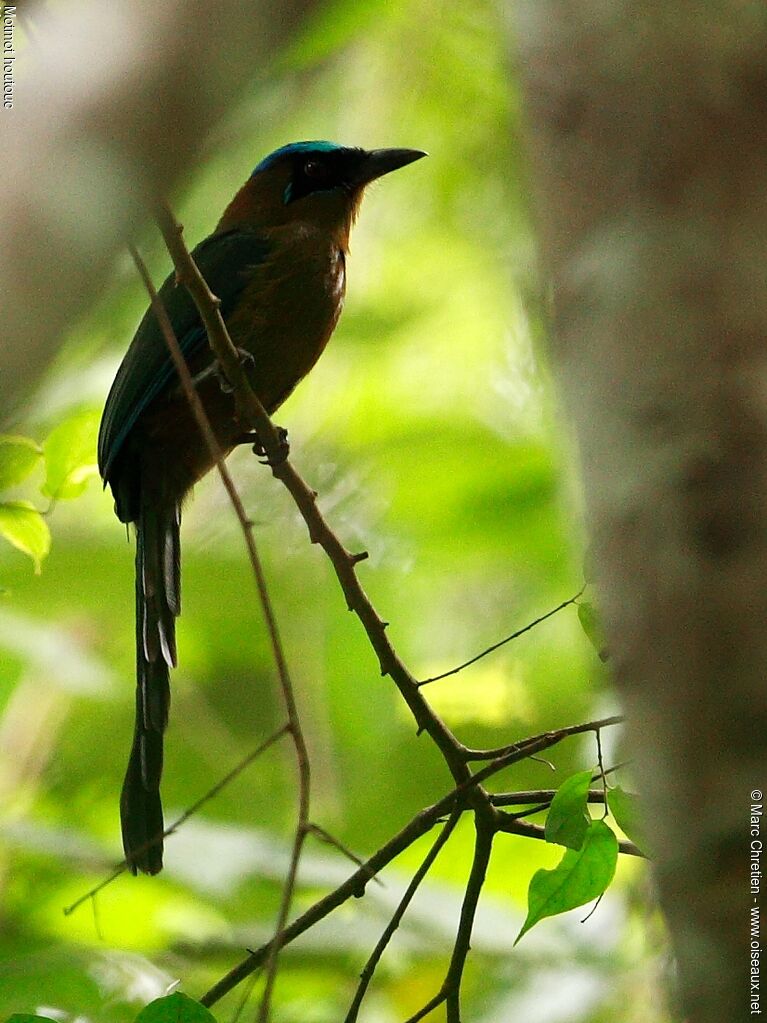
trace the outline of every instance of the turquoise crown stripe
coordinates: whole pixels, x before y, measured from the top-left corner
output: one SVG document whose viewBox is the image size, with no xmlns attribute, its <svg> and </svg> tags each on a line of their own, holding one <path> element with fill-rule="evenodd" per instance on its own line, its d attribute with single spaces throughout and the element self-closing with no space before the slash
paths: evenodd
<svg viewBox="0 0 767 1023">
<path fill-rule="evenodd" d="M 333 142 L 321 140 L 305 141 L 288 144 L 277 149 L 264 158 L 255 168 L 252 173 L 255 174 L 267 169 L 283 156 L 294 153 L 304 153 L 316 151 L 329 152 L 345 148 Z"/>
</svg>

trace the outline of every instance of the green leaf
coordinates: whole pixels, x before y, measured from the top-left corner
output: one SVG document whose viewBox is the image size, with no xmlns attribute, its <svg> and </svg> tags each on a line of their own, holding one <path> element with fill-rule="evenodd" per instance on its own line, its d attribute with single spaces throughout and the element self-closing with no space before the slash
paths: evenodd
<svg viewBox="0 0 767 1023">
<path fill-rule="evenodd" d="M 202 1005 L 180 992 L 176 992 L 168 996 L 155 1000 L 144 1008 L 136 1018 L 135 1023 L 215 1023 L 215 1017 Z"/>
<path fill-rule="evenodd" d="M 602 629 L 600 617 L 596 608 L 591 602 L 579 602 L 577 606 L 578 619 L 585 634 L 594 647 L 602 662 L 608 660 L 608 652 Z"/>
<path fill-rule="evenodd" d="M 43 447 L 46 463 L 46 479 L 42 489 L 44 494 L 54 500 L 67 499 L 79 496 L 86 487 L 88 479 L 98 472 L 95 460 L 99 413 L 93 409 L 71 416 L 53 430 L 44 443 Z"/>
<path fill-rule="evenodd" d="M 0 435 L 0 492 L 23 481 L 35 467 L 42 454 L 42 450 L 38 444 L 31 439 L 22 436 Z"/>
<path fill-rule="evenodd" d="M 637 795 L 626 791 L 619 786 L 608 790 L 608 807 L 617 824 L 628 838 L 641 848 L 645 849 L 645 838 L 641 822 L 640 801 Z"/>
<path fill-rule="evenodd" d="M 35 566 L 35 571 L 39 573 L 42 561 L 49 552 L 51 540 L 47 523 L 40 513 L 30 502 L 24 501 L 0 503 L 0 535 L 4 536 L 11 544 L 31 557 Z"/>
<path fill-rule="evenodd" d="M 536 872 L 531 880 L 528 892 L 528 915 L 514 944 L 533 926 L 544 918 L 560 914 L 589 902 L 602 894 L 613 879 L 618 853 L 618 844 L 615 834 L 603 820 L 594 820 L 589 826 L 586 837 L 579 851 L 568 849 L 557 867 L 551 870 L 542 869 Z"/>
<path fill-rule="evenodd" d="M 43 1021 L 43 1023 L 57 1023 L 49 1017 L 43 1017 L 38 1015 L 22 1014 L 12 1014 L 4 1023 L 35 1023 L 35 1021 Z"/>
<path fill-rule="evenodd" d="M 558 844 L 576 850 L 581 848 L 587 833 L 591 819 L 587 811 L 587 799 L 593 771 L 587 770 L 575 774 L 564 781 L 555 794 L 548 813 L 545 826 L 545 837 L 547 842 Z"/>
</svg>

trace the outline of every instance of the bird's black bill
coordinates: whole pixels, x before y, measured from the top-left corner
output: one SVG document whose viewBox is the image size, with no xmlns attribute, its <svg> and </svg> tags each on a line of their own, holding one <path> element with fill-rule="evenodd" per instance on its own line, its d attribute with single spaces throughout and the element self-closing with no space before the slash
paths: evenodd
<svg viewBox="0 0 767 1023">
<path fill-rule="evenodd" d="M 368 152 L 359 170 L 358 184 L 364 185 L 390 172 L 405 166 L 426 156 L 425 152 L 417 150 L 405 149 L 381 149 Z"/>
</svg>

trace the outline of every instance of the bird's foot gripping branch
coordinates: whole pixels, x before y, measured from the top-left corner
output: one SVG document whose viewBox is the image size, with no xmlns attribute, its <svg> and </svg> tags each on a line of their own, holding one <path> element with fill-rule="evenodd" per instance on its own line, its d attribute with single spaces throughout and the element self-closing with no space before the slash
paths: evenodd
<svg viewBox="0 0 767 1023">
<path fill-rule="evenodd" d="M 268 453 L 257 432 L 253 431 L 242 435 L 237 441 L 238 445 L 251 444 L 253 453 L 259 457 L 261 464 L 274 466 L 287 459 L 290 453 L 290 446 L 287 428 L 275 427 L 277 434 L 276 452 L 272 445 L 272 455 Z"/>
<path fill-rule="evenodd" d="M 241 367 L 248 379 L 252 386 L 256 375 L 256 364 L 255 357 L 248 351 L 242 348 L 238 348 L 237 353 Z M 216 373 L 221 390 L 226 394 L 232 394 L 235 388 L 228 378 L 224 369 L 217 361 L 214 365 L 214 372 Z M 197 379 L 194 385 L 198 385 Z"/>
</svg>

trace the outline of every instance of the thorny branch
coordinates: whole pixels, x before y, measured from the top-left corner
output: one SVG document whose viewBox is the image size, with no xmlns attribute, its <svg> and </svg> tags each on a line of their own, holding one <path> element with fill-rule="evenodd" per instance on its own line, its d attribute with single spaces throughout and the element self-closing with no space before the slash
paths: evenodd
<svg viewBox="0 0 767 1023">
<path fill-rule="evenodd" d="M 498 773 L 515 761 L 508 755 L 492 762 L 463 784 L 454 788 L 436 803 L 420 811 L 391 839 L 375 853 L 349 878 L 330 893 L 319 900 L 285 929 L 281 937 L 283 945 L 289 944 L 350 899 L 364 895 L 367 883 L 394 860 L 397 856 L 430 830 L 458 806 L 466 810 L 466 796 L 480 775 L 485 779 Z M 203 1005 L 212 1006 L 263 964 L 273 942 L 269 942 L 251 953 L 210 989 L 200 1000 Z M 553 747 L 569 735 L 595 730 L 614 722 L 610 719 L 602 719 L 534 737 L 536 749 L 540 750 Z M 510 815 L 498 814 L 496 830 L 544 840 L 543 830 L 526 822 L 513 820 Z"/>
<path fill-rule="evenodd" d="M 483 808 L 475 813 L 475 845 L 470 873 L 465 892 L 453 953 L 442 989 L 446 996 L 447 1006 L 447 1023 L 460 1023 L 460 993 L 462 976 L 469 950 L 473 925 L 491 854 L 493 840 L 495 836 L 497 812 L 488 802 Z"/>
<path fill-rule="evenodd" d="M 277 942 L 282 946 L 290 943 L 352 897 L 359 898 L 364 894 L 367 883 L 403 851 L 411 846 L 416 840 L 430 831 L 440 819 L 451 812 L 459 792 L 455 789 L 438 802 L 416 814 L 407 825 L 374 854 L 344 882 L 317 902 L 284 929 L 283 933 L 253 952 L 216 983 L 200 1000 L 203 1005 L 211 1007 L 247 977 L 263 965 L 273 944 Z"/>
<path fill-rule="evenodd" d="M 252 528 L 224 466 L 220 450 L 211 449 L 244 531 L 271 638 L 299 767 L 299 813 L 290 865 L 274 937 L 232 970 L 201 998 L 208 1007 L 265 964 L 267 976 L 259 1017 L 260 1023 L 267 1021 L 279 950 L 351 897 L 363 895 L 368 882 L 396 856 L 448 814 L 449 818 L 369 960 L 347 1021 L 353 1021 L 381 954 L 442 845 L 464 810 L 473 812 L 476 836 L 472 863 L 451 959 L 439 993 L 408 1022 L 414 1023 L 445 1001 L 448 1023 L 460 1023 L 460 987 L 477 907 L 496 833 L 507 832 L 541 838 L 538 826 L 519 820 L 497 808 L 480 783 L 508 766 L 552 746 L 571 735 L 598 730 L 622 719 L 611 718 L 553 731 L 498 749 L 478 750 L 465 747 L 425 700 L 420 684 L 398 656 L 386 633 L 387 624 L 369 601 L 355 570 L 366 554 L 349 552 L 328 524 L 317 503 L 317 494 L 305 483 L 285 455 L 283 441 L 252 388 L 220 314 L 218 299 L 212 294 L 183 242 L 182 231 L 166 204 L 160 207 L 157 218 L 175 265 L 178 280 L 188 288 L 203 320 L 214 355 L 233 389 L 237 413 L 244 429 L 255 431 L 274 476 L 287 488 L 305 521 L 311 542 L 321 546 L 331 561 L 349 610 L 356 614 L 377 657 L 382 676 L 389 675 L 408 706 L 421 733 L 426 733 L 440 750 L 455 786 L 442 800 L 418 814 L 395 836 L 355 871 L 349 879 L 291 923 L 287 921 L 302 844 L 312 826 L 309 819 L 309 765 L 290 681 L 252 536 Z M 203 410 L 178 346 L 168 343 L 206 442 L 216 444 Z M 580 593 L 532 623 L 446 674 L 425 681 L 430 682 L 457 672 L 579 599 Z M 488 761 L 481 769 L 472 774 L 471 761 Z"/>
<path fill-rule="evenodd" d="M 242 529 L 267 628 L 287 715 L 287 728 L 294 744 L 298 773 L 298 814 L 289 867 L 277 920 L 276 933 L 280 933 L 286 923 L 295 886 L 298 865 L 309 822 L 310 782 L 310 764 L 294 696 L 294 692 L 262 566 L 255 542 L 252 522 L 248 518 L 228 470 L 204 408 L 194 386 L 193 380 L 165 309 L 136 250 L 132 248 L 133 257 L 150 295 L 153 307 L 185 393 L 205 442 L 216 465 Z M 216 299 L 212 295 L 183 242 L 181 229 L 167 205 L 161 203 L 157 212 L 158 223 L 175 266 L 178 281 L 189 290 L 209 334 L 215 321 L 225 330 Z M 259 1023 L 268 1021 L 272 992 L 276 977 L 278 949 L 276 945 L 267 962 L 266 981 L 259 1012 Z M 230 381 L 236 384 L 236 372 L 245 378 L 237 353 L 229 341 L 230 352 L 225 348 L 220 357 L 221 363 Z M 228 364 L 233 362 L 236 370 Z"/>
</svg>

